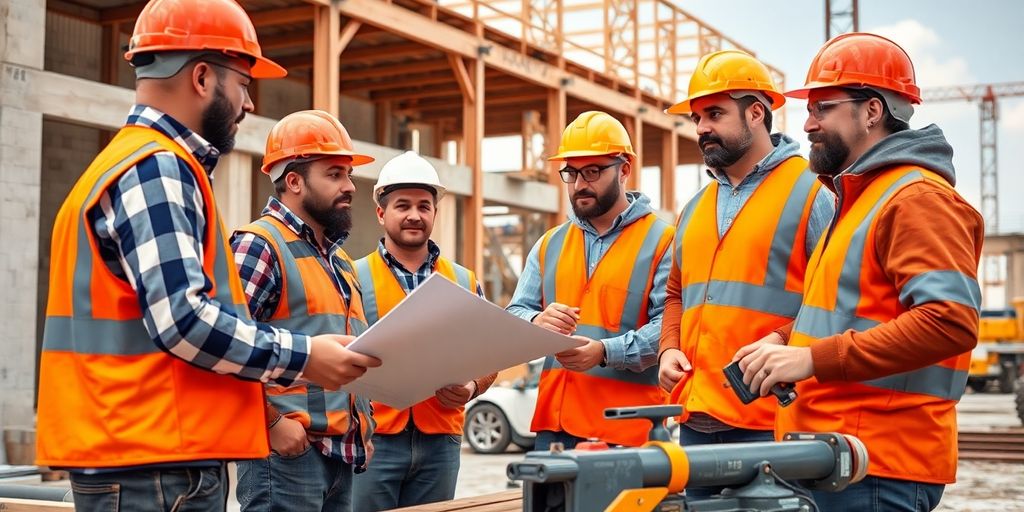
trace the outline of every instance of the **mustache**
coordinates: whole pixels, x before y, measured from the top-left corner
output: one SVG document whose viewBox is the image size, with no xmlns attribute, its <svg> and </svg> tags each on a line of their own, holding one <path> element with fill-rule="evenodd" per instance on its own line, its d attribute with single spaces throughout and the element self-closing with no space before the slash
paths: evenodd
<svg viewBox="0 0 1024 512">
<path fill-rule="evenodd" d="M 815 132 L 808 134 L 808 138 L 809 142 L 814 143 L 818 143 L 826 141 L 826 137 L 824 134 Z"/>
<path fill-rule="evenodd" d="M 334 202 L 334 204 L 345 203 L 352 204 L 353 194 L 346 192 L 339 196 Z"/>
<path fill-rule="evenodd" d="M 708 143 L 712 142 L 716 143 L 721 146 L 724 146 L 722 139 L 718 137 L 711 134 L 701 134 L 698 139 L 698 144 L 701 148 Z"/>
<path fill-rule="evenodd" d="M 596 194 L 591 191 L 585 190 L 584 191 L 580 191 L 575 193 L 574 192 L 573 199 L 577 199 L 586 197 L 595 198 L 597 197 Z"/>
<path fill-rule="evenodd" d="M 411 221 L 409 222 L 403 222 L 400 227 L 403 229 L 425 229 L 425 223 L 416 221 Z"/>
</svg>

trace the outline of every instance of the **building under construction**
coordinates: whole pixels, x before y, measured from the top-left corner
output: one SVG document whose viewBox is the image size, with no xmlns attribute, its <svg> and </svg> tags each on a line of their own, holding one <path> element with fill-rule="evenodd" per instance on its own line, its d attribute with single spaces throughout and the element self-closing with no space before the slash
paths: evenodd
<svg viewBox="0 0 1024 512">
<path fill-rule="evenodd" d="M 566 122 L 586 110 L 605 110 L 626 124 L 643 167 L 660 169 L 659 196 L 652 199 L 670 218 L 679 203 L 675 185 L 677 166 L 700 161 L 691 122 L 662 112 L 684 94 L 689 75 L 701 54 L 741 45 L 665 0 L 440 0 L 244 0 L 265 54 L 288 69 L 287 79 L 256 81 L 250 90 L 257 110 L 241 124 L 235 151 L 220 161 L 214 181 L 218 202 L 229 228 L 244 225 L 259 214 L 273 186 L 259 170 L 266 136 L 276 120 L 293 111 L 317 107 L 338 114 L 356 141 L 358 150 L 374 156 L 378 162 L 357 169 L 354 231 L 345 248 L 356 258 L 371 251 L 380 235 L 369 192 L 384 161 L 409 148 L 431 158 L 450 193 L 441 203 L 433 239 L 449 254 L 485 278 L 487 295 L 500 304 L 512 294 L 524 254 L 547 227 L 563 219 L 567 205 L 563 187 L 542 157 L 553 152 Z M 134 73 L 122 57 L 136 18 L 146 2 L 135 0 L 0 0 L 2 77 L 0 115 L 0 287 L 9 291 L 0 301 L 5 314 L 5 356 L 0 363 L 0 425 L 32 425 L 37 363 L 48 284 L 50 234 L 57 210 L 76 179 L 124 121 L 133 100 Z M 483 172 L 485 138 L 513 135 L 522 142 L 500 160 L 523 162 L 508 172 Z M 633 172 L 631 188 L 638 189 L 641 172 Z"/>
</svg>

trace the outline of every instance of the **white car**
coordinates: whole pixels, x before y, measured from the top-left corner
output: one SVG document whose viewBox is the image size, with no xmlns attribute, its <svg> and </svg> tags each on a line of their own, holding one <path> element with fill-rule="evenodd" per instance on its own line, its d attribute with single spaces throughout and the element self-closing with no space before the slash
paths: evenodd
<svg viewBox="0 0 1024 512">
<path fill-rule="evenodd" d="M 511 387 L 494 386 L 467 404 L 464 436 L 475 453 L 503 453 L 511 443 L 527 451 L 532 449 L 536 434 L 529 430 L 537 400 L 538 385 L 544 359 L 538 359 L 528 363 L 528 375 L 516 381 Z"/>
</svg>

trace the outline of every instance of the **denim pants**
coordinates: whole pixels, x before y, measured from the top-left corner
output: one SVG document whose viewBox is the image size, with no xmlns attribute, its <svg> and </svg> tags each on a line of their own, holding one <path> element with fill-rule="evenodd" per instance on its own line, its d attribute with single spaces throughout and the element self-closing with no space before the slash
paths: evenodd
<svg viewBox="0 0 1024 512">
<path fill-rule="evenodd" d="M 98 474 L 88 474 L 72 473 L 70 478 L 74 499 L 75 509 L 81 511 L 124 512 L 157 512 L 222 511 L 226 509 L 229 486 L 225 464 L 218 467 L 198 468 L 131 470 Z"/>
<path fill-rule="evenodd" d="M 424 434 L 414 427 L 411 421 L 406 429 L 396 434 L 375 434 L 373 438 L 375 452 L 366 472 L 355 476 L 354 483 L 353 503 L 355 512 L 374 512 L 453 499 L 459 471 L 462 435 Z"/>
<path fill-rule="evenodd" d="M 691 428 L 682 423 L 679 428 L 680 445 L 684 447 L 696 445 L 774 441 L 773 431 L 752 430 L 736 428 L 714 433 L 702 433 Z M 713 494 L 718 494 L 722 491 L 723 487 L 686 487 L 686 495 L 689 500 L 698 500 L 710 498 Z"/>
<path fill-rule="evenodd" d="M 863 512 L 927 512 L 937 507 L 944 491 L 944 485 L 868 476 L 863 480 L 838 493 L 812 491 L 814 498 L 821 511 Z"/>
<path fill-rule="evenodd" d="M 238 462 L 238 485 L 236 494 L 243 512 L 262 512 L 292 510 L 308 512 L 324 511 L 351 512 L 353 467 L 341 460 L 327 457 L 321 454 L 315 445 L 309 445 L 305 451 L 296 456 L 286 457 L 273 453 L 265 459 Z"/>
<path fill-rule="evenodd" d="M 544 451 L 549 450 L 552 443 L 558 442 L 563 444 L 563 448 L 567 450 L 575 448 L 577 444 L 586 440 L 563 431 L 538 431 L 533 448 L 536 451 Z"/>
</svg>

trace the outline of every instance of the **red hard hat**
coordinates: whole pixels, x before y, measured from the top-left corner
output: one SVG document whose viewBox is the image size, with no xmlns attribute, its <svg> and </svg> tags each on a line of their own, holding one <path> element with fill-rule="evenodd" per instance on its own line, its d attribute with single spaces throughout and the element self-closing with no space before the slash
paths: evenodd
<svg viewBox="0 0 1024 512">
<path fill-rule="evenodd" d="M 889 90 L 904 96 L 912 103 L 921 104 L 920 90 L 917 85 L 913 65 L 907 53 L 896 43 L 879 35 L 868 33 L 848 33 L 833 38 L 822 47 L 811 64 L 804 87 L 784 93 L 789 97 L 806 99 L 810 90 L 828 87 L 871 87 Z"/>
<path fill-rule="evenodd" d="M 125 58 L 131 62 L 133 55 L 154 52 L 185 51 L 213 51 L 248 57 L 255 60 L 250 72 L 254 78 L 278 78 L 286 76 L 287 72 L 284 68 L 263 56 L 257 38 L 255 29 L 245 10 L 235 0 L 150 0 L 138 16 Z"/>
</svg>

